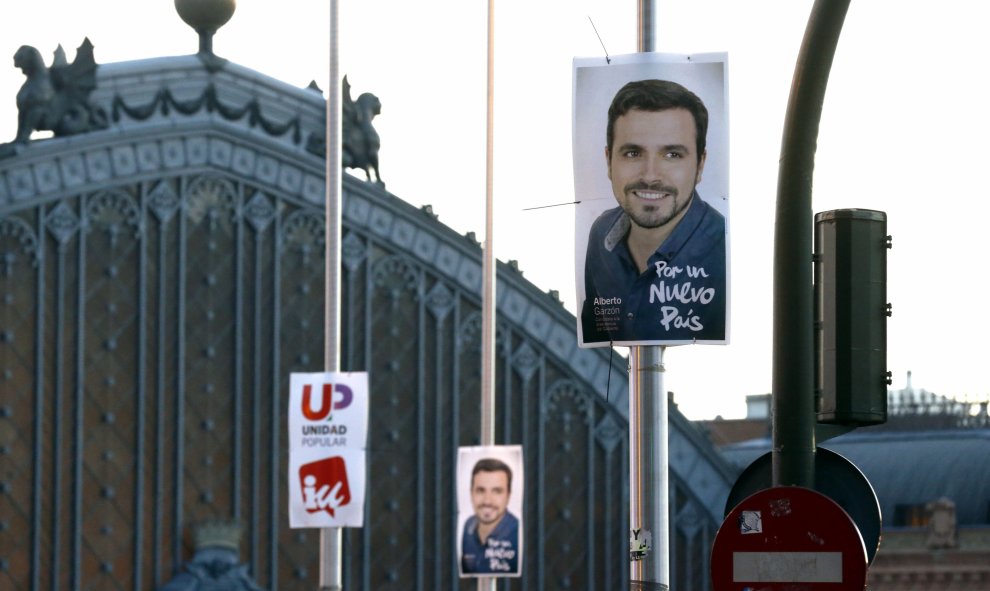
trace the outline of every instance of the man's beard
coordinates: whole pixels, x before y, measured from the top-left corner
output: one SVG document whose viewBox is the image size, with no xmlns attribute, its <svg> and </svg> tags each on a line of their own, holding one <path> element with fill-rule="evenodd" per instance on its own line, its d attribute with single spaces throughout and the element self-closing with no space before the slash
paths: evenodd
<svg viewBox="0 0 990 591">
<path fill-rule="evenodd" d="M 487 506 L 481 506 L 476 513 L 479 522 L 486 525 L 494 523 L 499 520 L 503 513 L 501 513 L 497 507 Z M 483 518 L 481 509 L 491 509 L 493 517 L 491 519 Z"/>
<path fill-rule="evenodd" d="M 624 210 L 630 218 L 637 226 L 647 229 L 654 229 L 664 226 L 684 210 L 690 200 L 693 189 L 686 199 L 682 199 L 678 189 L 674 186 L 661 183 L 646 183 L 637 181 L 626 185 L 624 189 L 628 199 L 636 202 L 639 207 L 630 207 Z M 655 204 L 644 202 L 639 197 L 629 194 L 635 191 L 647 191 L 667 194 L 666 196 L 656 200 Z M 671 204 L 669 212 L 665 213 L 661 211 L 664 205 Z"/>
</svg>

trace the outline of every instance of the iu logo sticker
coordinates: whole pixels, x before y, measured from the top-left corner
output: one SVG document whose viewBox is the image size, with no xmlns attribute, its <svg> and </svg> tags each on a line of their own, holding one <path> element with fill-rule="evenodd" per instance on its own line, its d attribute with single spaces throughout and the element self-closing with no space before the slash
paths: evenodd
<svg viewBox="0 0 990 591">
<path fill-rule="evenodd" d="M 309 513 L 324 511 L 331 517 L 335 516 L 335 510 L 351 502 L 351 494 L 347 476 L 346 463 L 343 457 L 338 456 L 303 465 L 299 470 L 299 476 L 302 493 L 302 499 L 305 510 Z"/>
</svg>

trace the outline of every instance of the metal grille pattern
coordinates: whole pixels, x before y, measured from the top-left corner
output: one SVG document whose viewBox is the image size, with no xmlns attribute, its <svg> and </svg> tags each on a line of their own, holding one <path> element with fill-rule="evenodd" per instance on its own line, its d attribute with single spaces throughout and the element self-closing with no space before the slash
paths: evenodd
<svg viewBox="0 0 990 591">
<path fill-rule="evenodd" d="M 323 212 L 263 187 L 221 174 L 190 174 L 142 181 L 8 210 L 0 216 L 0 585 L 11 591 L 153 589 L 167 581 L 191 553 L 191 525 L 215 518 L 235 519 L 247 526 L 241 555 L 262 587 L 287 591 L 315 588 L 318 532 L 287 528 L 284 415 L 289 372 L 318 370 L 323 363 Z M 480 250 L 437 225 L 433 240 L 408 230 L 418 212 L 349 178 L 342 253 L 342 369 L 370 371 L 372 402 L 366 527 L 345 532 L 345 588 L 384 590 L 474 589 L 474 583 L 456 577 L 456 447 L 479 442 L 480 308 L 475 282 L 480 280 Z M 526 325 L 500 318 L 497 328 L 497 440 L 525 445 L 525 559 L 522 578 L 500 583 L 502 589 L 617 589 L 627 587 L 628 459 L 625 418 L 535 334 L 548 316 L 534 313 Z M 715 524 L 684 482 L 673 476 L 677 540 L 672 575 L 680 588 L 707 589 L 707 552 Z M 462 251 L 478 263 L 453 267 Z"/>
</svg>

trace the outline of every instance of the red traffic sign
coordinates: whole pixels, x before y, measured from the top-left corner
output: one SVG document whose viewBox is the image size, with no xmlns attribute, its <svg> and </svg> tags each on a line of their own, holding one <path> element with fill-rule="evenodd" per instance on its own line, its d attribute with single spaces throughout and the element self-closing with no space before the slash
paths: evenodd
<svg viewBox="0 0 990 591">
<path fill-rule="evenodd" d="M 727 515 L 715 538 L 711 561 L 713 591 L 861 591 L 866 587 L 867 554 L 863 540 L 855 523 L 839 505 L 821 493 L 801 487 L 774 487 L 753 494 L 742 501 Z"/>
</svg>

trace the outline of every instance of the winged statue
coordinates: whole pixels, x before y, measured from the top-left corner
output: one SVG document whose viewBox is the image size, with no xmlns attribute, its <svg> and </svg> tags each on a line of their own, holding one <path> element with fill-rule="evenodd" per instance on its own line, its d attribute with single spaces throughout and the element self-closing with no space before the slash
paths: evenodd
<svg viewBox="0 0 990 591">
<path fill-rule="evenodd" d="M 381 101 L 372 93 L 362 93 L 355 102 L 351 97 L 350 85 L 345 75 L 343 82 L 341 112 L 342 110 L 342 143 L 343 147 L 342 166 L 346 168 L 358 168 L 364 170 L 369 182 L 372 182 L 372 170 L 374 174 L 375 183 L 384 187 L 378 168 L 378 154 L 380 147 L 380 138 L 372 124 L 373 118 L 381 113 Z"/>
<path fill-rule="evenodd" d="M 89 104 L 89 96 L 96 86 L 96 64 L 91 43 L 87 37 L 79 47 L 73 62 L 69 63 L 60 44 L 55 52 L 52 65 L 47 67 L 38 50 L 32 46 L 22 45 L 14 55 L 14 66 L 22 70 L 27 79 L 17 94 L 18 120 L 17 134 L 13 143 L 25 144 L 33 131 L 51 130 L 58 137 L 107 127 L 106 112 Z"/>
</svg>

